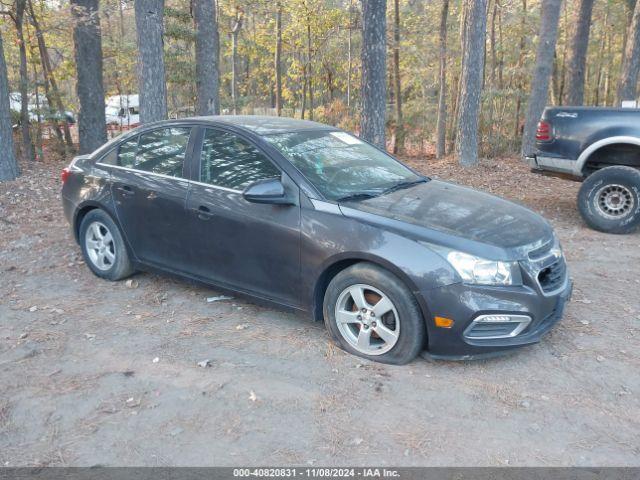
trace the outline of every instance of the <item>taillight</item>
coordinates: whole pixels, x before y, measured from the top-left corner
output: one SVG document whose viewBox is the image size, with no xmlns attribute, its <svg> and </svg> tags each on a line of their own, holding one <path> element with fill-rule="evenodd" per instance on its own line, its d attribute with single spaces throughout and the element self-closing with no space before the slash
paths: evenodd
<svg viewBox="0 0 640 480">
<path fill-rule="evenodd" d="M 64 168 L 61 173 L 61 179 L 63 184 L 65 183 L 70 176 L 71 174 L 71 172 L 69 168 Z"/>
<path fill-rule="evenodd" d="M 548 141 L 552 139 L 552 135 L 551 126 L 547 121 L 541 120 L 538 124 L 536 134 L 536 141 Z"/>
</svg>

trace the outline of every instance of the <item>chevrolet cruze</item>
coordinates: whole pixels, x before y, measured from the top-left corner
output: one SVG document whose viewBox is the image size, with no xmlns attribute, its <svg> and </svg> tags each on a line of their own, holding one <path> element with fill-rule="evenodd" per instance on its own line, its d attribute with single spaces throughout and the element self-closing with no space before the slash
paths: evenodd
<svg viewBox="0 0 640 480">
<path fill-rule="evenodd" d="M 545 219 L 523 207 L 478 191 L 422 176 L 385 152 L 343 131 L 319 123 L 274 117 L 224 116 L 182 119 L 145 125 L 109 142 L 91 154 L 77 157 L 63 172 L 62 196 L 65 213 L 89 268 L 99 277 L 117 282 L 139 270 L 165 271 L 296 310 L 308 311 L 316 321 L 323 321 L 335 342 L 347 352 L 382 362 L 403 365 L 425 350 L 435 357 L 468 358 L 493 354 L 536 342 L 560 319 L 572 288 L 558 239 Z"/>
</svg>

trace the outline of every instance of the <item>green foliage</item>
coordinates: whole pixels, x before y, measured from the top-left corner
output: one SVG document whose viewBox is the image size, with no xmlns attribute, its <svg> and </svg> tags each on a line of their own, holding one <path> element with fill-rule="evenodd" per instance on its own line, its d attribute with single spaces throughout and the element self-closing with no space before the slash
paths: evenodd
<svg viewBox="0 0 640 480">
<path fill-rule="evenodd" d="M 313 90 L 313 119 L 357 131 L 360 88 L 361 5 L 359 0 L 217 0 L 220 49 L 221 102 L 223 111 L 231 109 L 232 32 L 238 15 L 243 18 L 238 37 L 238 106 L 243 113 L 275 113 L 275 19 L 278 6 L 282 7 L 282 85 L 283 115 L 300 116 L 304 105 L 308 119 L 310 107 L 309 84 Z M 540 0 L 489 0 L 484 91 L 482 96 L 481 133 L 482 152 L 488 156 L 517 150 L 534 65 L 540 16 Z M 409 143 L 431 142 L 434 138 L 439 84 L 439 32 L 441 1 L 400 0 L 400 64 L 404 125 Z M 627 0 L 605 0 L 595 3 L 587 63 L 585 100 L 588 104 L 613 105 L 620 70 L 624 37 L 630 14 Z M 190 0 L 165 0 L 165 60 L 169 107 L 172 115 L 192 114 L 195 103 L 195 36 Z M 136 70 L 137 54 L 133 0 L 101 0 L 105 91 L 107 95 L 138 93 Z M 66 109 L 77 110 L 71 14 L 68 1 L 32 0 L 43 30 Z M 454 111 L 462 56 L 460 35 L 463 15 L 463 0 L 451 0 L 448 19 L 447 92 L 449 135 L 455 130 Z M 571 31 L 578 0 L 566 0 L 561 17 L 550 103 L 558 103 L 562 93 Z M 12 90 L 18 90 L 18 48 L 13 22 L 5 15 L 0 20 Z M 33 28 L 27 23 L 28 56 L 31 91 L 37 81 L 42 96 L 42 71 Z M 393 43 L 393 0 L 388 0 L 388 43 L 390 68 Z M 388 129 L 393 130 L 396 123 L 390 82 L 389 89 Z M 351 71 L 348 60 L 350 31 L 351 35 Z M 350 103 L 347 107 L 347 88 L 350 92 Z"/>
</svg>

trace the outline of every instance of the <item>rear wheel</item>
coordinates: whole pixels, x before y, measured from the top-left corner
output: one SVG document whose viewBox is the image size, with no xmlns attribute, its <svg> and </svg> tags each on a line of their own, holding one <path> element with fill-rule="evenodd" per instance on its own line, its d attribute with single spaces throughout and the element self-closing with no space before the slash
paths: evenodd
<svg viewBox="0 0 640 480">
<path fill-rule="evenodd" d="M 118 228 L 111 218 L 104 211 L 97 209 L 89 212 L 83 219 L 80 226 L 79 237 L 83 254 L 85 261 L 93 273 L 102 278 L 114 281 L 123 279 L 134 273 L 123 238 Z"/>
<path fill-rule="evenodd" d="M 401 280 L 389 272 L 375 265 L 368 263 L 359 263 L 340 272 L 329 284 L 324 299 L 324 317 L 326 326 L 335 342 L 346 351 L 371 360 L 392 364 L 405 364 L 414 359 L 423 348 L 426 334 L 422 314 L 413 296 Z"/>
<path fill-rule="evenodd" d="M 640 226 L 640 170 L 625 166 L 614 166 L 601 169 L 592 174 L 583 182 L 578 195 L 578 205 L 580 213 L 586 223 L 593 229 L 609 233 L 623 234 L 631 232 Z"/>
</svg>

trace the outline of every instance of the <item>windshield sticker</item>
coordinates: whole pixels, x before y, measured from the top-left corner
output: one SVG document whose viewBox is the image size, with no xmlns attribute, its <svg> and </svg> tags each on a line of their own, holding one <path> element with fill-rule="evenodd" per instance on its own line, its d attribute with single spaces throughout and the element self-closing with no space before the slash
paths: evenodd
<svg viewBox="0 0 640 480">
<path fill-rule="evenodd" d="M 564 111 L 556 114 L 556 117 L 559 117 L 564 118 L 562 117 L 571 118 L 577 118 L 578 116 L 578 114 L 574 112 L 564 112 Z"/>
<path fill-rule="evenodd" d="M 331 132 L 330 134 L 341 141 L 349 145 L 362 144 L 363 142 L 357 138 L 345 132 Z"/>
</svg>

